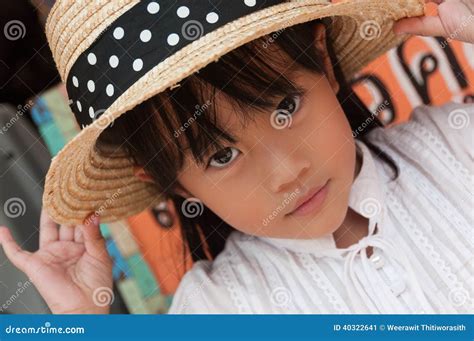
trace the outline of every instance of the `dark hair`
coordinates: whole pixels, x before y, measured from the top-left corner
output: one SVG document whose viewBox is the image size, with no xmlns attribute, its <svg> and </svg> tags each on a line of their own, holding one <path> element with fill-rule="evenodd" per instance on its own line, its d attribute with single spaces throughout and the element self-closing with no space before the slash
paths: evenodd
<svg viewBox="0 0 474 341">
<path fill-rule="evenodd" d="M 324 73 L 320 52 L 314 48 L 314 24 L 322 21 L 318 20 L 297 25 L 268 35 L 235 49 L 181 82 L 179 86 L 168 89 L 135 107 L 131 112 L 121 116 L 100 135 L 99 143 L 105 142 L 124 147 L 136 165 L 141 165 L 153 179 L 165 197 L 172 199 L 180 219 L 184 245 L 184 254 L 188 246 L 194 261 L 202 259 L 213 259 L 223 250 L 226 239 L 234 229 L 204 205 L 202 214 L 192 219 L 185 216 L 180 209 L 185 199 L 174 192 L 177 174 L 189 148 L 196 163 L 203 164 L 205 155 L 224 147 L 221 143 L 227 141 L 232 144 L 236 139 L 220 127 L 217 118 L 215 107 L 205 99 L 214 97 L 217 89 L 227 96 L 244 125 L 254 118 L 246 108 L 251 107 L 256 111 L 271 112 L 275 106 L 274 99 L 283 97 L 298 90 L 297 86 L 275 68 L 281 60 L 271 49 L 274 44 L 287 54 L 297 65 L 319 74 Z M 376 146 L 365 140 L 366 134 L 374 128 L 383 126 L 382 122 L 370 111 L 353 91 L 340 70 L 331 45 L 328 40 L 328 50 L 332 60 L 335 74 L 340 84 L 340 90 L 337 95 L 353 131 L 363 125 L 367 126 L 356 138 L 363 140 L 376 155 L 391 165 L 397 178 L 398 168 L 393 160 Z"/>
</svg>

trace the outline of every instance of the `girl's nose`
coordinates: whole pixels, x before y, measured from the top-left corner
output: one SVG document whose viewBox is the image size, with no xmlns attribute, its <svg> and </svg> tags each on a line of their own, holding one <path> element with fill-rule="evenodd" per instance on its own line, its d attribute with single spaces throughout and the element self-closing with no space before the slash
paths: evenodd
<svg viewBox="0 0 474 341">
<path fill-rule="evenodd" d="M 302 154 L 290 154 L 278 160 L 271 172 L 271 183 L 270 181 L 271 190 L 275 193 L 279 193 L 285 191 L 290 191 L 294 190 L 298 187 L 305 185 L 305 175 L 310 168 L 310 160 Z"/>
</svg>

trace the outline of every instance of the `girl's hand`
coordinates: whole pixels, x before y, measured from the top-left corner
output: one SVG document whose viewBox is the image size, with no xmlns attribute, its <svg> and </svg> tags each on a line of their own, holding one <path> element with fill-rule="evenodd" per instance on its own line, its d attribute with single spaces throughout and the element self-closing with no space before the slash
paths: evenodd
<svg viewBox="0 0 474 341">
<path fill-rule="evenodd" d="M 440 36 L 469 43 L 474 43 L 474 0 L 426 0 L 426 2 L 433 2 L 438 4 L 438 16 L 424 16 L 400 19 L 394 24 L 394 33 L 407 33 L 425 36 Z"/>
<path fill-rule="evenodd" d="M 112 300 L 112 262 L 106 250 L 105 241 L 100 232 L 98 218 L 84 220 L 90 224 L 71 226 L 62 224 L 59 229 L 43 208 L 41 213 L 40 224 L 40 249 L 33 253 L 21 249 L 14 240 L 8 228 L 0 226 L 0 243 L 10 261 L 28 276 L 44 299 L 54 314 L 74 313 L 91 314 L 95 313 L 104 314 L 109 313 L 109 306 Z M 104 305 L 104 297 L 108 297 L 107 301 Z"/>
</svg>

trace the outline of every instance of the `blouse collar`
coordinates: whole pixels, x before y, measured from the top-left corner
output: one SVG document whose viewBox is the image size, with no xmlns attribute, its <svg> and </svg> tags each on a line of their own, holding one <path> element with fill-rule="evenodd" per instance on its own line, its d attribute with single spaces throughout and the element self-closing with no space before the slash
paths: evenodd
<svg viewBox="0 0 474 341">
<path fill-rule="evenodd" d="M 349 197 L 349 206 L 356 212 L 369 219 L 369 236 L 373 234 L 376 224 L 380 217 L 384 201 L 381 178 L 377 171 L 374 159 L 368 147 L 361 141 L 355 140 L 357 154 L 362 157 L 360 170 L 352 185 Z M 329 234 L 318 238 L 310 239 L 291 239 L 264 237 L 257 237 L 272 244 L 281 247 L 297 252 L 309 252 L 315 254 L 340 256 L 344 252 L 349 250 L 349 248 L 337 248 L 333 234 Z M 378 226 L 378 233 L 380 233 L 380 226 Z"/>
</svg>

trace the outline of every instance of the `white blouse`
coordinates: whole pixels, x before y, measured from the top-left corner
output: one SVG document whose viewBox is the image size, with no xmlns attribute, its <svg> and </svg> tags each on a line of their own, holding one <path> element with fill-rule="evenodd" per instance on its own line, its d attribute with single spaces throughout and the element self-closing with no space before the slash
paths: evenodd
<svg viewBox="0 0 474 341">
<path fill-rule="evenodd" d="M 396 181 L 390 180 L 393 173 L 390 167 L 372 153 L 364 143 L 356 140 L 357 151 L 362 154 L 362 166 L 352 186 L 349 202 L 351 208 L 369 219 L 369 235 L 347 248 L 337 248 L 332 234 L 311 240 L 270 238 L 250 236 L 237 231 L 231 233 L 222 252 L 212 261 L 203 260 L 196 262 L 183 278 L 175 294 L 168 314 L 267 313 L 312 313 L 316 314 L 385 313 L 474 313 L 474 270 L 473 266 L 474 246 L 474 187 L 474 105 L 451 102 L 439 107 L 421 105 L 415 108 L 409 121 L 386 128 L 377 128 L 369 133 L 368 139 L 392 157 L 400 168 L 400 174 Z M 366 251 L 367 246 L 373 246 L 373 254 L 368 258 Z"/>
</svg>

